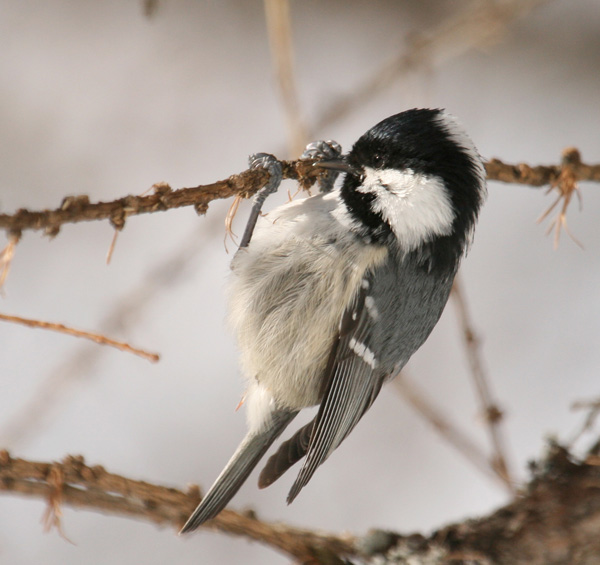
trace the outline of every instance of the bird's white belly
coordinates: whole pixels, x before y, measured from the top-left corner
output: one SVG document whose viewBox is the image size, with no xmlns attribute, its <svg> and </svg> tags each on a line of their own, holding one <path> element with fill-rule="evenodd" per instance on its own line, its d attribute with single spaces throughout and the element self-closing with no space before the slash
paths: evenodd
<svg viewBox="0 0 600 565">
<path fill-rule="evenodd" d="M 381 263 L 387 255 L 385 248 L 362 244 L 344 245 L 337 238 L 340 226 L 335 222 L 310 239 L 302 237 L 302 230 L 297 229 L 297 223 L 304 221 L 302 217 L 295 216 L 292 221 L 279 214 L 275 219 L 266 220 L 248 248 L 239 250 L 233 262 L 230 289 L 230 317 L 241 352 L 242 369 L 250 381 L 250 393 L 258 386 L 269 391 L 278 406 L 297 409 L 316 404 L 320 401 L 323 373 L 344 310 L 357 290 L 365 271 Z"/>
</svg>

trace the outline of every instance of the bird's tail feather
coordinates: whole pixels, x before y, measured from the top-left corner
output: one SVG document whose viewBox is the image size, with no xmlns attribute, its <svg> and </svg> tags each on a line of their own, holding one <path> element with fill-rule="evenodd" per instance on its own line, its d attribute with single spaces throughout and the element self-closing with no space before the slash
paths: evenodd
<svg viewBox="0 0 600 565">
<path fill-rule="evenodd" d="M 269 425 L 258 431 L 252 431 L 248 433 L 216 480 L 181 530 L 180 534 L 192 531 L 208 520 L 216 516 L 227 504 L 236 493 L 273 442 L 283 431 L 298 412 L 284 411 L 273 412 Z"/>
<path fill-rule="evenodd" d="M 276 453 L 270 457 L 260 474 L 258 484 L 259 488 L 264 488 L 270 485 L 274 482 L 299 460 L 306 455 L 314 426 L 314 419 L 300 429 L 289 439 L 281 444 Z"/>
</svg>

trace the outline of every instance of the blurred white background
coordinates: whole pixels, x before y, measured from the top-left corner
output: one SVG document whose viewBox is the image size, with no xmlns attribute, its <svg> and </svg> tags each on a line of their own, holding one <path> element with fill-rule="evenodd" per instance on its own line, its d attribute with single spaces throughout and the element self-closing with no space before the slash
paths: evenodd
<svg viewBox="0 0 600 565">
<path fill-rule="evenodd" d="M 2 312 L 100 331 L 162 354 L 158 364 L 72 338 L 4 323 L 0 324 L 0 445 L 17 457 L 54 461 L 74 453 L 125 476 L 183 488 L 194 481 L 208 488 L 246 430 L 243 411 L 234 412 L 242 391 L 234 344 L 225 322 L 224 284 L 231 255 L 224 250 L 223 219 L 230 202 L 214 202 L 205 218 L 185 209 L 129 219 L 118 240 L 110 267 L 104 260 L 114 232 L 107 222 L 67 225 L 53 241 L 28 231 L 18 246 L 0 305 Z M 161 180 L 175 188 L 212 182 L 245 169 L 247 154 L 264 150 L 287 158 L 285 122 L 271 64 L 263 5 L 259 2 L 160 1 L 153 17 L 145 17 L 141 2 L 2 2 L 0 12 L 0 211 L 57 207 L 65 195 L 86 193 L 94 202 L 140 193 Z M 600 245 L 600 187 L 582 184 L 584 211 L 571 206 L 568 225 L 585 246 L 583 251 L 564 234 L 557 252 L 535 220 L 554 198 L 535 188 L 491 183 L 474 244 L 461 273 L 495 396 L 506 414 L 504 427 L 512 468 L 519 480 L 527 479 L 526 461 L 541 456 L 548 435 L 568 439 L 584 418 L 570 410 L 571 402 L 599 396 Z M 382 118 L 414 106 L 444 107 L 461 118 L 484 157 L 533 164 L 558 163 L 564 146 L 578 146 L 585 162 L 600 163 L 600 11 L 597 0 L 555 0 L 513 19 L 483 46 L 467 35 L 460 49 L 444 48 L 342 120 L 315 132 L 318 138 L 336 138 L 347 150 L 362 133 Z M 370 527 L 425 533 L 450 522 L 486 513 L 508 501 L 504 490 L 462 459 L 388 385 L 361 424 L 327 462 L 292 506 L 284 504 L 294 471 L 265 491 L 258 491 L 254 474 L 231 504 L 233 508 L 253 507 L 262 518 L 338 532 L 364 533 Z M 292 5 L 296 76 L 303 116 L 308 127 L 338 96 L 351 92 L 391 58 L 408 50 L 411 38 L 423 36 L 470 7 L 494 2 L 422 1 L 337 2 L 300 1 Z M 178 538 L 174 531 L 127 519 L 64 508 L 63 528 L 75 546 L 41 528 L 45 502 L 8 495 L 0 497 L 0 562 L 13 564 L 236 563 L 282 564 L 289 561 L 266 547 L 210 532 Z M 428 342 L 410 363 L 410 374 L 436 403 L 488 450 L 487 435 L 472 386 L 452 304 Z M 114 322 L 140 299 L 143 303 L 136 313 Z M 170 261 L 183 253 L 184 261 L 176 274 Z M 236 231 L 241 232 L 246 210 L 240 212 Z M 514 11 L 515 2 L 495 2 Z"/>
</svg>

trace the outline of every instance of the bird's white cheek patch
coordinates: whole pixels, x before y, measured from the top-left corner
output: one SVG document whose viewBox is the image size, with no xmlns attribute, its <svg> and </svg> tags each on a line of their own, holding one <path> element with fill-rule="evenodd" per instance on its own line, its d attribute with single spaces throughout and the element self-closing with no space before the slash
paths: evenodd
<svg viewBox="0 0 600 565">
<path fill-rule="evenodd" d="M 363 185 L 359 190 L 376 195 L 372 208 L 380 214 L 388 223 L 403 246 L 410 250 L 437 235 L 447 235 L 451 232 L 454 213 L 449 195 L 441 178 L 417 173 L 409 169 L 402 170 L 365 168 L 365 176 Z"/>
</svg>

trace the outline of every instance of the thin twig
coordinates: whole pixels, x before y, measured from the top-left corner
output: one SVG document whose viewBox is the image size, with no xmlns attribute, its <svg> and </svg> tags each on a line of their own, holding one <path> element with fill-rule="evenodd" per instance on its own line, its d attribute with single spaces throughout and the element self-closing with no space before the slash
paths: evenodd
<svg viewBox="0 0 600 565">
<path fill-rule="evenodd" d="M 106 264 L 109 265 L 111 261 L 112 257 L 120 230 L 116 229 L 115 228 L 113 237 L 112 237 L 106 257 Z"/>
<path fill-rule="evenodd" d="M 480 404 L 481 409 L 489 435 L 493 452 L 491 464 L 494 469 L 503 480 L 511 492 L 516 492 L 508 463 L 506 446 L 500 427 L 503 413 L 494 400 L 480 354 L 480 346 L 479 339 L 475 331 L 464 297 L 459 277 L 454 280 L 451 296 L 456 306 L 459 325 L 461 329 L 467 357 L 473 382 Z"/>
<path fill-rule="evenodd" d="M 124 332 L 138 322 L 146 307 L 154 301 L 159 293 L 177 283 L 192 266 L 201 265 L 200 254 L 207 248 L 204 234 L 213 233 L 219 221 L 217 217 L 209 217 L 206 224 L 194 230 L 174 246 L 172 252 L 158 259 L 155 264 L 151 265 L 141 278 L 140 283 L 116 299 L 98 325 L 102 333 Z M 90 368 L 99 360 L 105 349 L 84 342 L 74 349 L 32 390 L 28 399 L 22 403 L 17 412 L 4 423 L 0 432 L 0 444 L 15 446 L 22 443 L 47 422 L 49 415 L 56 409 L 60 399 L 67 396 L 67 391 L 75 384 L 91 378 Z"/>
<path fill-rule="evenodd" d="M 3 286 L 7 278 L 14 255 L 16 247 L 19 241 L 20 236 L 13 233 L 9 238 L 8 242 L 2 251 L 0 251 L 0 293 L 3 289 Z"/>
<path fill-rule="evenodd" d="M 443 414 L 440 408 L 433 405 L 403 371 L 392 381 L 403 397 L 418 413 L 425 421 L 432 425 L 436 432 L 463 456 L 467 460 L 486 476 L 496 481 L 500 480 L 506 486 L 505 478 L 501 476 L 482 451 L 472 440 Z"/>
<path fill-rule="evenodd" d="M 49 322 L 4 314 L 0 314 L 0 320 L 25 325 L 29 327 L 45 329 L 77 337 L 85 338 L 100 344 L 110 346 L 142 357 L 152 362 L 158 362 L 160 358 L 158 354 L 149 352 L 132 346 L 124 342 L 117 341 L 101 334 L 78 330 L 68 326 L 58 323 Z"/>
<path fill-rule="evenodd" d="M 573 434 L 572 438 L 567 442 L 567 446 L 570 450 L 575 444 L 585 433 L 590 431 L 593 427 L 600 414 L 600 398 L 592 401 L 579 401 L 575 402 L 570 406 L 572 411 L 578 410 L 580 411 L 585 410 L 588 412 L 585 419 L 577 432 Z"/>
<path fill-rule="evenodd" d="M 546 234 L 555 231 L 554 244 L 554 249 L 558 248 L 562 228 L 567 234 L 579 247 L 583 248 L 582 244 L 569 230 L 566 218 L 566 213 L 572 198 L 575 193 L 577 195 L 581 210 L 582 202 L 581 193 L 578 184 L 578 178 L 575 169 L 581 162 L 581 157 L 579 151 L 574 148 L 568 148 L 563 151 L 562 158 L 562 167 L 557 179 L 550 183 L 550 187 L 548 192 L 555 190 L 559 193 L 556 199 L 538 219 L 537 222 L 541 223 L 562 200 L 562 205 L 556 217 L 552 220 Z"/>
</svg>

